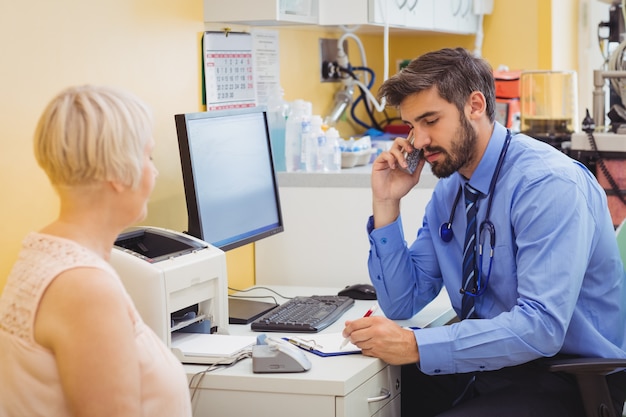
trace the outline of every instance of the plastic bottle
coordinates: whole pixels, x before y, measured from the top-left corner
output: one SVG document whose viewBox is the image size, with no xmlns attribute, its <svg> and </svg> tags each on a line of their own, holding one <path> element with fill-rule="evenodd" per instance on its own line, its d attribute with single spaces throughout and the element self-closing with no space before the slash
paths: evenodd
<svg viewBox="0 0 626 417">
<path fill-rule="evenodd" d="M 304 169 L 304 165 L 302 159 L 302 146 L 303 138 L 310 132 L 310 118 L 312 111 L 312 104 L 303 100 L 298 99 L 291 103 L 289 115 L 286 122 L 285 137 L 285 152 L 286 170 L 289 172 L 300 171 Z"/>
<path fill-rule="evenodd" d="M 303 158 L 305 165 L 305 170 L 308 172 L 313 172 L 322 171 L 321 156 L 321 151 L 324 147 L 326 142 L 326 138 L 324 130 L 322 128 L 322 118 L 318 115 L 311 116 L 311 127 L 310 132 L 304 143 L 303 152 Z"/>
<path fill-rule="evenodd" d="M 286 129 L 286 121 L 289 114 L 289 105 L 284 99 L 284 90 L 278 86 L 267 99 L 267 107 L 268 125 L 270 133 L 270 137 L 275 171 L 279 172 L 286 171 L 285 141 Z"/>
<path fill-rule="evenodd" d="M 331 127 L 325 133 L 325 145 L 321 151 L 322 168 L 324 172 L 341 172 L 341 153 L 339 132 L 335 128 Z"/>
</svg>

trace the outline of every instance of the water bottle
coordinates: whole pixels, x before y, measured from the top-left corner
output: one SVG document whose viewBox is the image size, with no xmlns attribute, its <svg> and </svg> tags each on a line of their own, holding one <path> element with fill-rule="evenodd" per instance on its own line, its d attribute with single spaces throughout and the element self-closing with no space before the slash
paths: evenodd
<svg viewBox="0 0 626 417">
<path fill-rule="evenodd" d="M 286 131 L 286 121 L 289 113 L 289 104 L 283 99 L 284 93 L 281 87 L 277 87 L 273 93 L 267 98 L 267 107 L 268 125 L 270 133 L 270 137 L 275 171 L 279 172 L 286 171 L 285 139 Z"/>
<path fill-rule="evenodd" d="M 324 172 L 341 172 L 341 157 L 342 159 L 340 143 L 341 139 L 338 130 L 332 127 L 325 132 L 325 147 L 321 150 L 322 158 L 322 168 Z"/>
<path fill-rule="evenodd" d="M 305 165 L 305 170 L 308 172 L 316 172 L 322 170 L 321 163 L 321 150 L 325 146 L 326 138 L 324 130 L 322 128 L 322 118 L 318 115 L 311 116 L 311 125 L 310 132 L 304 144 L 303 153 L 304 157 L 303 158 Z"/>
<path fill-rule="evenodd" d="M 285 154 L 286 170 L 289 172 L 301 171 L 304 167 L 302 160 L 302 150 L 303 134 L 306 138 L 310 130 L 310 118 L 312 111 L 312 104 L 303 100 L 298 99 L 291 103 L 289 115 L 286 122 L 285 135 Z"/>
</svg>

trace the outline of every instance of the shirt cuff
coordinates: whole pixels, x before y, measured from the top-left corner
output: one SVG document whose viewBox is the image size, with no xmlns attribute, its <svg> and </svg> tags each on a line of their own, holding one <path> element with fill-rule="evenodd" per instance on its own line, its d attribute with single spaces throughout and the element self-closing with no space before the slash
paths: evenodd
<svg viewBox="0 0 626 417">
<path fill-rule="evenodd" d="M 448 374 L 456 373 L 451 349 L 452 343 L 452 337 L 450 333 L 450 326 L 436 327 L 416 330 L 414 332 L 419 352 L 420 360 L 418 366 L 422 372 L 429 375 Z"/>
<path fill-rule="evenodd" d="M 377 256 L 381 257 L 387 254 L 394 253 L 405 248 L 406 244 L 404 238 L 401 220 L 400 216 L 393 222 L 380 228 L 374 229 L 374 224 L 373 215 L 368 219 L 367 229 L 370 243 Z"/>
</svg>

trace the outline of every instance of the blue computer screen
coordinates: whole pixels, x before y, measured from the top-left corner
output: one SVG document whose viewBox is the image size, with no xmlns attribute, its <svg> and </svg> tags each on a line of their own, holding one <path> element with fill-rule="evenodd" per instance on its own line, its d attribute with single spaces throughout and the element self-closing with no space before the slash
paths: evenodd
<svg viewBox="0 0 626 417">
<path fill-rule="evenodd" d="M 283 224 L 278 190 L 273 163 L 266 114 L 262 108 L 243 109 L 181 114 L 175 116 L 188 215 L 188 233 L 224 250 L 228 250 L 283 231 Z"/>
</svg>

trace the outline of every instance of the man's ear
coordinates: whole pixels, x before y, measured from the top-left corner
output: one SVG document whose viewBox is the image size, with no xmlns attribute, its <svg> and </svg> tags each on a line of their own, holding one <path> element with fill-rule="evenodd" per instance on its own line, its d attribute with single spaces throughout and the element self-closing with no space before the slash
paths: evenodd
<svg viewBox="0 0 626 417">
<path fill-rule="evenodd" d="M 480 118 L 485 114 L 486 110 L 486 101 L 485 97 L 482 92 L 475 91 L 470 94 L 468 99 L 468 103 L 470 112 L 469 117 L 472 120 L 476 120 Z"/>
</svg>

